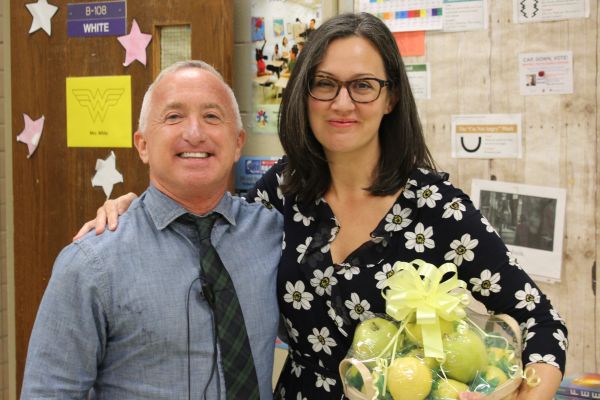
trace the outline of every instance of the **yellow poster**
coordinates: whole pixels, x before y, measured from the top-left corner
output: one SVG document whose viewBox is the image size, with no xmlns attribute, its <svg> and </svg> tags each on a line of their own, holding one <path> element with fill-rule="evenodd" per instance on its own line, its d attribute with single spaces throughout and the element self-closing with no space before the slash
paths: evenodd
<svg viewBox="0 0 600 400">
<path fill-rule="evenodd" d="M 70 77 L 66 79 L 67 123 L 67 147 L 132 147 L 132 117 L 131 94 L 131 76 L 96 76 L 94 77 Z"/>
</svg>

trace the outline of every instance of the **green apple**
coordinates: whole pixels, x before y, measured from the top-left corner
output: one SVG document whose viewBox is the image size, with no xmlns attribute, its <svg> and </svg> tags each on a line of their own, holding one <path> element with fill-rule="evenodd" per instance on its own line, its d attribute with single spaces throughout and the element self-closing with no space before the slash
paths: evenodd
<svg viewBox="0 0 600 400">
<path fill-rule="evenodd" d="M 391 348 L 384 354 L 382 354 L 385 348 L 390 342 L 398 330 L 397 326 L 391 321 L 380 317 L 375 317 L 361 322 L 357 327 L 355 331 L 352 347 L 354 351 L 354 357 L 360 360 L 367 360 L 376 357 L 385 357 L 391 354 Z"/>
<path fill-rule="evenodd" d="M 498 364 L 502 359 L 507 357 L 505 349 L 500 348 L 496 347 L 489 347 L 488 349 L 487 347 L 488 358 L 488 362 L 491 364 Z"/>
<path fill-rule="evenodd" d="M 429 395 L 432 385 L 432 372 L 423 361 L 411 356 L 396 358 L 388 368 L 388 375 L 387 388 L 394 400 L 423 400 Z"/>
<path fill-rule="evenodd" d="M 501 369 L 497 367 L 492 365 L 488 365 L 483 372 L 483 378 L 489 383 L 495 387 L 499 386 L 508 380 L 508 377 L 505 372 Z"/>
<path fill-rule="evenodd" d="M 405 327 L 405 332 L 406 336 L 410 342 L 415 343 L 422 347 L 423 345 L 422 333 L 421 326 L 413 322 L 408 322 Z M 454 332 L 454 323 L 440 318 L 439 320 L 440 324 L 440 330 L 442 335 L 447 334 Z"/>
<path fill-rule="evenodd" d="M 463 392 L 468 392 L 469 388 L 466 384 L 452 379 L 445 380 L 440 380 L 436 389 L 432 393 L 433 399 L 438 400 L 455 400 L 459 399 L 459 394 Z"/>
<path fill-rule="evenodd" d="M 445 335 L 443 339 L 443 346 L 446 357 L 445 361 L 440 365 L 449 378 L 455 379 L 464 383 L 469 383 L 474 379 L 478 371 L 483 371 L 487 365 L 488 358 L 485 345 L 480 336 L 470 329 L 461 332 L 457 331 L 449 335 Z"/>
</svg>

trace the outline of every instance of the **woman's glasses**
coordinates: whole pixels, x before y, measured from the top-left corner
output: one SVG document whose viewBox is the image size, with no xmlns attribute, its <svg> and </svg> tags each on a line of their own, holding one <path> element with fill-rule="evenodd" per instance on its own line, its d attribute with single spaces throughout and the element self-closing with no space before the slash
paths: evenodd
<svg viewBox="0 0 600 400">
<path fill-rule="evenodd" d="M 312 79 L 309 86 L 309 95 L 313 98 L 320 101 L 332 101 L 337 97 L 342 87 L 346 87 L 350 97 L 355 103 L 369 103 L 378 99 L 380 95 L 382 88 L 386 86 L 390 87 L 391 81 L 383 80 L 376 78 L 363 78 L 346 81 L 340 81 L 330 77 L 316 75 Z"/>
</svg>

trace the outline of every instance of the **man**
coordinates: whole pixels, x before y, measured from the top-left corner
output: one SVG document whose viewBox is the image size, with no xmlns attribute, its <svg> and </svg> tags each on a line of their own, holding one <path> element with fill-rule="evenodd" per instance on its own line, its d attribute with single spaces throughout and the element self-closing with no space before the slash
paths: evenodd
<svg viewBox="0 0 600 400">
<path fill-rule="evenodd" d="M 121 229 L 99 236 L 91 234 L 65 248 L 56 260 L 51 278 L 39 309 L 30 341 L 22 392 L 22 399 L 53 398 L 84 399 L 89 392 L 98 399 L 229 399 L 221 361 L 223 347 L 215 335 L 214 317 L 201 263 L 200 239 L 192 214 L 199 216 L 215 213 L 219 217 L 209 237 L 232 280 L 242 311 L 255 368 L 261 399 L 273 398 L 271 385 L 274 344 L 279 316 L 275 294 L 276 269 L 280 253 L 282 222 L 279 214 L 226 193 L 228 177 L 241 152 L 245 137 L 235 97 L 216 70 L 199 60 L 175 63 L 160 74 L 145 95 L 140 114 L 139 130 L 134 134 L 135 145 L 143 162 L 148 164 L 151 185 L 119 221 Z"/>
</svg>

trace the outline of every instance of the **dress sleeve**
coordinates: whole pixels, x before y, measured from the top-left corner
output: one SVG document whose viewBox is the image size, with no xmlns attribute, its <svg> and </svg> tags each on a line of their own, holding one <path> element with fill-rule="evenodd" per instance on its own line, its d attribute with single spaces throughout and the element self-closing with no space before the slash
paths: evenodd
<svg viewBox="0 0 600 400">
<path fill-rule="evenodd" d="M 21 398 L 34 399 L 58 398 L 65 399 L 84 399 L 94 383 L 97 373 L 97 367 L 103 359 L 106 342 L 106 334 L 107 324 L 100 292 L 101 281 L 88 257 L 74 244 L 64 249 L 55 262 L 52 274 L 41 302 L 30 339 L 22 389 Z"/>
<path fill-rule="evenodd" d="M 273 166 L 258 180 L 253 188 L 249 190 L 246 196 L 246 200 L 249 202 L 262 202 L 268 209 L 275 208 L 282 213 L 285 199 L 280 187 L 283 181 L 283 171 L 287 161 L 285 157 L 281 159 Z"/>
<path fill-rule="evenodd" d="M 551 364 L 558 368 L 564 374 L 568 342 L 567 337 L 567 328 L 563 320 L 553 308 L 550 301 L 509 251 L 497 232 L 474 205 L 466 194 L 446 182 L 439 185 L 442 196 L 436 217 L 438 221 L 430 221 L 441 232 L 446 241 L 442 254 L 445 260 L 453 262 L 457 265 L 460 279 L 464 280 L 475 298 L 483 303 L 490 312 L 507 314 L 518 320 L 523 336 L 523 364 L 541 362 Z"/>
</svg>

